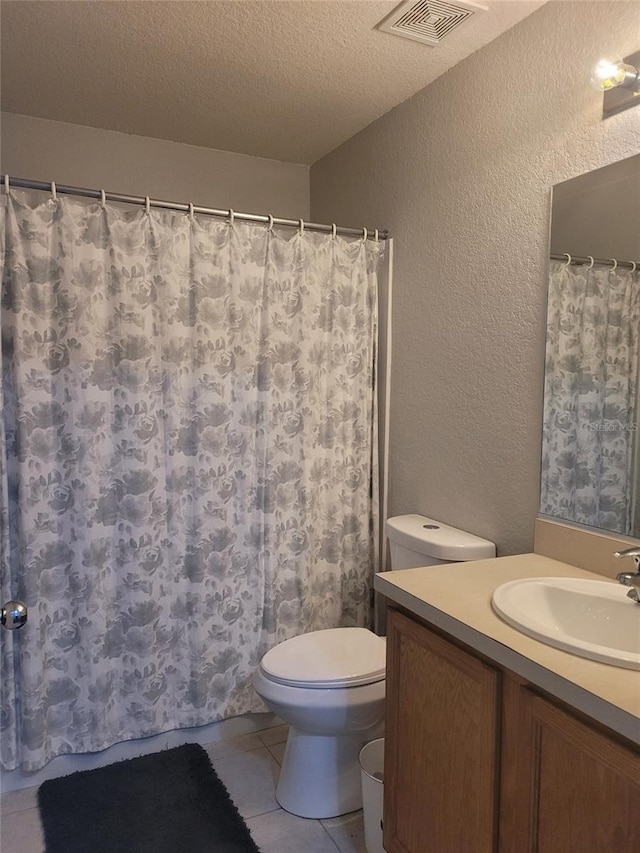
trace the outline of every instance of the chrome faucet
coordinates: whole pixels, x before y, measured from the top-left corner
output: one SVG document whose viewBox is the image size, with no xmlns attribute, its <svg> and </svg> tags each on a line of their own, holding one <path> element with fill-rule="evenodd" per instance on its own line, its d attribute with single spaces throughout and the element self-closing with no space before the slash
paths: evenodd
<svg viewBox="0 0 640 853">
<path fill-rule="evenodd" d="M 615 552 L 614 556 L 618 558 L 629 557 L 633 559 L 635 566 L 635 572 L 624 572 L 617 574 L 616 578 L 618 582 L 626 586 L 632 587 L 626 595 L 640 605 L 640 546 L 635 546 L 619 552 Z"/>
</svg>

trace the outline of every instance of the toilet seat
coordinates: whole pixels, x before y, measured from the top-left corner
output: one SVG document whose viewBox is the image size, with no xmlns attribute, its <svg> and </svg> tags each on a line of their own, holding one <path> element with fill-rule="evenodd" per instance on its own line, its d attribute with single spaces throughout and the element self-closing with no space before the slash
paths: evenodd
<svg viewBox="0 0 640 853">
<path fill-rule="evenodd" d="M 384 680 L 385 674 L 386 640 L 363 628 L 337 628 L 315 631 L 284 641 L 265 654 L 261 663 L 261 668 L 265 676 L 273 681 L 287 686 L 324 689 L 362 686 Z"/>
</svg>

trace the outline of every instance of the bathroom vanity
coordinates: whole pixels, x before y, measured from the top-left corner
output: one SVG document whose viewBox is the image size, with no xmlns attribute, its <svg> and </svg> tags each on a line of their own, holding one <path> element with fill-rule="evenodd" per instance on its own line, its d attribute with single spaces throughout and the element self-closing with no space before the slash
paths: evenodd
<svg viewBox="0 0 640 853">
<path fill-rule="evenodd" d="M 385 770 L 384 844 L 389 853 L 636 853 L 640 848 L 640 672 L 588 660 L 531 639 L 502 621 L 492 610 L 491 593 L 503 583 L 529 577 L 573 577 L 603 581 L 603 577 L 534 553 L 448 566 L 378 574 L 375 588 L 388 599 L 387 692 Z"/>
</svg>

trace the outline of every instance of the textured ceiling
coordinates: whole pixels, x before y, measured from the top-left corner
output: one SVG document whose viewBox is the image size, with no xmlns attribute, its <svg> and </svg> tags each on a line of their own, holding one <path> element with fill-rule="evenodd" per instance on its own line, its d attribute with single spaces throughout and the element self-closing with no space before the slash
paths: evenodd
<svg viewBox="0 0 640 853">
<path fill-rule="evenodd" d="M 2 30 L 2 108 L 8 111 L 309 165 L 542 5 L 541 0 L 484 0 L 489 9 L 437 47 L 433 48 L 375 30 L 375 25 L 398 4 L 360 0 L 138 0 L 68 2 L 64 0 L 3 0 L 0 7 Z M 460 97 L 473 97 L 473 92 L 461 92 Z"/>
</svg>

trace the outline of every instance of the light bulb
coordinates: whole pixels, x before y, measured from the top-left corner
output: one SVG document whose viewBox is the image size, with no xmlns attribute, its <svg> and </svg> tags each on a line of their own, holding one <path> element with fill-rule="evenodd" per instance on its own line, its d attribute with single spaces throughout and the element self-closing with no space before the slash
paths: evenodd
<svg viewBox="0 0 640 853">
<path fill-rule="evenodd" d="M 602 59 L 593 67 L 590 82 L 593 88 L 599 91 L 608 91 L 619 86 L 623 86 L 626 88 L 634 88 L 638 80 L 638 70 L 634 66 L 628 65 L 621 59 Z"/>
</svg>

